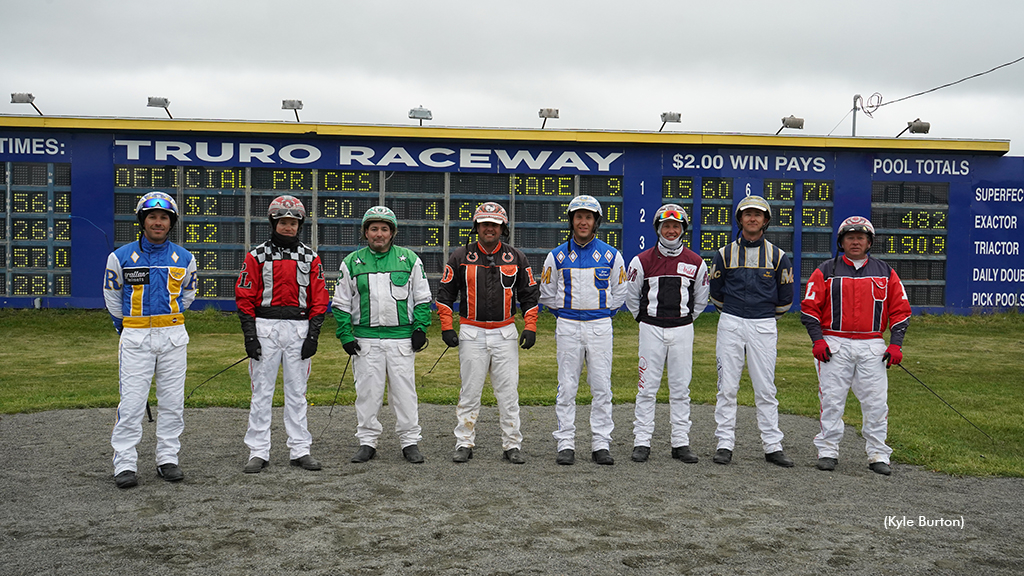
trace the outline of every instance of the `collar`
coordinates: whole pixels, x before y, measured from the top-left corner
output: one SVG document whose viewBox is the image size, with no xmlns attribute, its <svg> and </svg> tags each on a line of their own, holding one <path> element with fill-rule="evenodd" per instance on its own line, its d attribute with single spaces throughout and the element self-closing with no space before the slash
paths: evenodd
<svg viewBox="0 0 1024 576">
<path fill-rule="evenodd" d="M 745 247 L 758 247 L 763 245 L 765 238 L 763 233 L 760 238 L 754 241 L 749 241 L 743 236 L 741 231 L 738 239 L 740 246 Z"/>
<path fill-rule="evenodd" d="M 168 239 L 161 243 L 157 244 L 151 242 L 146 238 L 145 234 L 142 234 L 139 241 L 141 249 L 145 252 L 155 252 L 165 250 L 169 244 Z"/>
<path fill-rule="evenodd" d="M 858 270 L 864 266 L 870 258 L 869 254 L 866 253 L 863 260 L 856 261 L 851 259 L 844 253 L 842 257 L 845 262 L 856 270 Z"/>
<path fill-rule="evenodd" d="M 496 245 L 494 250 L 491 252 L 487 252 L 483 245 L 477 240 L 477 250 L 482 253 L 491 255 L 496 254 L 502 249 L 502 243 L 500 239 Z"/>
<path fill-rule="evenodd" d="M 574 235 L 570 235 L 570 250 L 574 246 L 578 247 L 581 251 L 585 249 L 597 239 L 596 235 L 590 240 L 585 244 L 579 244 L 576 240 Z"/>
</svg>

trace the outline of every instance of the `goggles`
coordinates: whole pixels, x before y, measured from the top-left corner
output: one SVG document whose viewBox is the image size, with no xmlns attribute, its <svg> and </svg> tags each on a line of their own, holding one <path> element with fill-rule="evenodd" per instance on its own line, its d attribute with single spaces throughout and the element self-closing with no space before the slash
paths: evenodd
<svg viewBox="0 0 1024 576">
<path fill-rule="evenodd" d="M 150 198 L 143 203 L 140 210 L 155 209 L 162 209 L 170 211 L 174 210 L 170 202 L 162 198 Z"/>
<path fill-rule="evenodd" d="M 675 220 L 684 221 L 684 217 L 680 211 L 676 210 L 667 210 L 661 213 L 661 220 Z"/>
</svg>

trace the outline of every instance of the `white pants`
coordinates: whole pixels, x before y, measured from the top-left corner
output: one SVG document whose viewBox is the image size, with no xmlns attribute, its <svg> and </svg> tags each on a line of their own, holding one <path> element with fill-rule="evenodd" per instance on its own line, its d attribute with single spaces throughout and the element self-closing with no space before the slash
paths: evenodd
<svg viewBox="0 0 1024 576">
<path fill-rule="evenodd" d="M 733 450 L 735 445 L 735 429 L 737 409 L 737 397 L 743 368 L 746 363 L 754 392 L 758 426 L 760 430 L 763 448 L 766 454 L 782 450 L 783 435 L 778 424 L 778 404 L 774 379 L 777 350 L 777 322 L 774 318 L 760 319 L 746 319 L 723 313 L 719 317 L 717 333 L 716 354 L 718 377 L 718 388 L 715 415 L 717 425 L 716 434 L 718 449 Z"/>
<path fill-rule="evenodd" d="M 155 376 L 157 404 L 156 445 L 156 466 L 170 463 L 178 464 L 179 437 L 184 427 L 184 388 L 186 375 L 188 335 L 183 325 L 165 328 L 123 328 L 119 346 L 120 401 L 117 410 L 117 418 L 112 431 L 111 444 L 114 451 L 113 462 L 115 475 L 128 470 L 137 471 L 137 446 L 142 436 L 142 421 L 151 386 Z"/>
<path fill-rule="evenodd" d="M 654 419 L 657 393 L 660 387 L 666 360 L 668 364 L 669 403 L 671 427 L 671 447 L 689 446 L 688 432 L 691 428 L 689 386 L 692 374 L 693 325 L 665 328 L 641 322 L 639 326 L 638 366 L 639 372 L 634 425 L 634 445 L 650 447 L 654 428 Z"/>
<path fill-rule="evenodd" d="M 279 367 L 283 367 L 284 419 L 291 459 L 297 459 L 310 453 L 312 437 L 308 431 L 306 392 L 311 363 L 311 359 L 301 360 L 301 349 L 308 331 L 308 321 L 256 318 L 257 335 L 262 349 L 261 360 L 249 360 L 252 393 L 248 428 L 244 441 L 250 452 L 249 457 L 270 460 L 272 404 Z"/>
<path fill-rule="evenodd" d="M 393 339 L 356 338 L 361 350 L 352 358 L 356 395 L 357 437 L 360 445 L 377 446 L 377 441 L 383 429 L 378 417 L 383 401 L 385 386 L 387 382 L 388 400 L 396 416 L 396 429 L 402 448 L 418 443 L 421 438 L 421 428 L 418 423 L 418 399 L 415 387 L 415 357 L 409 338 Z"/>
<path fill-rule="evenodd" d="M 558 387 L 556 399 L 556 413 L 558 428 L 553 434 L 558 450 L 575 449 L 575 433 L 576 399 L 581 371 L 586 364 L 592 398 L 590 420 L 592 435 L 592 451 L 609 449 L 612 440 L 611 435 L 613 429 L 612 408 L 611 372 L 613 352 L 613 336 L 611 318 L 583 322 L 558 317 L 556 324 L 556 337 L 558 372 Z"/>
<path fill-rule="evenodd" d="M 493 391 L 498 404 L 503 450 L 522 447 L 518 394 L 519 365 L 518 360 L 518 333 L 514 323 L 500 328 L 486 329 L 469 325 L 460 325 L 459 344 L 460 373 L 462 384 L 456 414 L 458 423 L 454 431 L 457 447 L 473 447 L 475 443 L 475 429 L 481 405 L 481 396 L 486 376 L 490 374 Z"/>
<path fill-rule="evenodd" d="M 826 457 L 838 459 L 840 441 L 844 432 L 843 414 L 848 393 L 851 389 L 861 406 L 863 420 L 862 431 L 869 463 L 880 462 L 888 463 L 892 449 L 886 445 L 888 408 L 887 403 L 887 375 L 883 358 L 886 348 L 884 339 L 857 340 L 830 336 L 824 336 L 833 355 L 828 363 L 816 361 L 819 383 L 819 397 L 821 404 L 821 431 L 814 439 L 819 458 Z"/>
</svg>

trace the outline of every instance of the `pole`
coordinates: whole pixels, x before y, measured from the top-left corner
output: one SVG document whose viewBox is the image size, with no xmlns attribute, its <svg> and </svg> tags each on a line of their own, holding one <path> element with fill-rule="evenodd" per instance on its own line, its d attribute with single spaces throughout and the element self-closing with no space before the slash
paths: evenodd
<svg viewBox="0 0 1024 576">
<path fill-rule="evenodd" d="M 934 391 L 901 364 L 897 365 L 939 399 L 962 418 L 987 437 L 993 442 L 996 440 L 968 419 Z"/>
<path fill-rule="evenodd" d="M 857 105 L 857 101 L 861 98 L 861 94 L 855 94 L 853 98 L 853 106 L 852 129 L 852 136 L 856 138 L 856 123 Z"/>
<path fill-rule="evenodd" d="M 223 369 L 206 380 L 199 385 L 194 388 L 185 399 L 187 401 L 194 393 L 199 388 L 205 384 L 231 368 L 246 360 L 249 356 L 245 356 L 228 367 Z"/>
<path fill-rule="evenodd" d="M 318 437 L 317 438 L 318 441 L 322 436 L 331 422 L 333 415 L 333 409 L 336 404 L 337 398 L 339 394 L 352 357 L 350 354 L 345 366 L 333 401 L 330 409 L 328 421 Z"/>
</svg>

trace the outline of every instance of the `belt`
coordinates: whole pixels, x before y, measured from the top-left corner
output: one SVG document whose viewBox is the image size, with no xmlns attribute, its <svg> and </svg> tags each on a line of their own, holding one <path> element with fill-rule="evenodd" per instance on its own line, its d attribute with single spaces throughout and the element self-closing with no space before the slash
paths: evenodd
<svg viewBox="0 0 1024 576">
<path fill-rule="evenodd" d="M 123 326 L 127 328 L 154 328 L 184 325 L 184 319 L 183 314 L 173 314 L 153 316 L 127 317 L 123 318 Z"/>
</svg>

